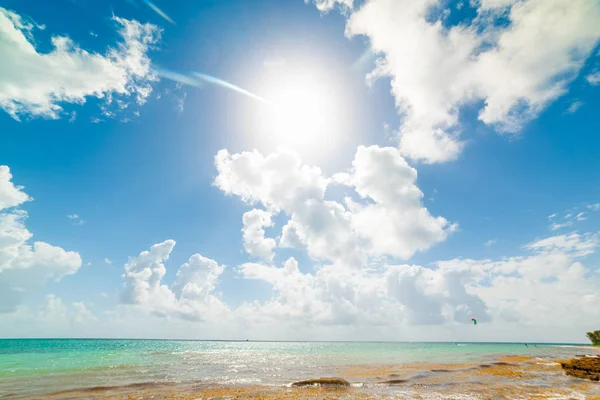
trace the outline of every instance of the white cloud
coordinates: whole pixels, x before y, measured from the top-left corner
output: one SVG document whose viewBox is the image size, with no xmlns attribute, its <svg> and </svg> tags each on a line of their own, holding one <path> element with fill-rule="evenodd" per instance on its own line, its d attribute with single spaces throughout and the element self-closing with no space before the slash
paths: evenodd
<svg viewBox="0 0 600 400">
<path fill-rule="evenodd" d="M 553 214 L 547 218 L 552 222 L 550 225 L 550 230 L 555 231 L 573 226 L 579 222 L 584 221 L 588 219 L 586 211 L 578 211 L 582 209 L 594 210 L 595 205 L 588 205 L 584 207 L 573 207 L 570 211 L 566 213 L 558 221 L 558 214 Z"/>
<path fill-rule="evenodd" d="M 360 237 L 368 239 L 371 247 L 370 254 L 374 256 L 383 255 L 390 255 L 404 259 L 408 259 L 417 251 L 427 250 L 432 244 L 445 240 L 448 234 L 456 229 L 457 225 L 451 224 L 443 217 L 433 217 L 422 204 L 423 193 L 416 185 L 417 171 L 402 158 L 395 148 L 381 148 L 377 146 L 365 147 L 361 146 L 357 150 L 353 164 L 353 169 L 345 183 L 355 188 L 357 193 L 364 199 L 371 200 L 364 204 L 358 204 L 347 198 L 346 202 L 352 214 L 353 228 Z"/>
<path fill-rule="evenodd" d="M 163 262 L 167 261 L 175 245 L 175 241 L 168 240 L 161 243 L 153 245 L 149 251 L 143 251 L 136 258 L 131 258 L 125 266 L 125 288 L 122 299 L 125 304 L 136 305 L 140 308 L 155 315 L 167 317 L 172 315 L 185 319 L 197 321 L 221 319 L 226 318 L 229 310 L 214 292 L 218 278 L 225 268 L 214 261 L 197 254 L 190 257 L 189 261 L 181 266 L 177 273 L 175 281 L 171 288 L 161 282 L 167 270 Z"/>
<path fill-rule="evenodd" d="M 598 245 L 597 235 L 585 235 L 571 234 L 547 238 L 524 246 L 528 249 L 534 250 L 535 254 L 527 257 L 512 257 L 498 262 L 484 261 L 468 262 L 471 266 L 483 269 L 490 282 L 486 285 L 480 285 L 473 289 L 488 305 L 497 318 L 506 322 L 517 321 L 527 328 L 534 326 L 555 326 L 557 321 L 573 327 L 573 331 L 589 326 L 589 321 L 600 316 L 596 307 L 590 307 L 587 303 L 593 296 L 597 296 L 597 289 L 600 284 L 600 276 L 597 269 L 590 269 L 581 262 L 581 258 L 596 252 Z M 464 264 L 464 261 L 456 261 L 452 264 Z"/>
<path fill-rule="evenodd" d="M 415 184 L 417 174 L 398 153 L 396 148 L 358 147 L 352 169 L 347 173 L 334 174 L 333 178 L 326 178 L 319 168 L 307 166 L 295 155 L 289 152 L 273 153 L 265 157 L 256 151 L 230 155 L 226 150 L 220 151 L 215 158 L 218 174 L 214 184 L 227 194 L 235 194 L 249 204 L 262 203 L 273 215 L 283 211 L 289 218 L 282 230 L 280 245 L 284 247 L 305 247 L 312 258 L 356 267 L 365 264 L 370 256 L 374 257 L 386 255 L 406 259 L 416 252 L 425 250 L 444 239 L 457 227 L 441 217 L 433 217 L 422 205 L 423 194 Z M 344 205 L 338 202 L 324 199 L 327 186 L 334 183 L 341 184 L 354 188 L 363 201 L 357 202 L 347 198 Z"/>
<path fill-rule="evenodd" d="M 345 10 L 353 8 L 353 0 L 312 0 L 318 10 L 322 12 L 327 12 L 331 10 L 338 5 Z M 311 0 L 305 0 L 305 3 L 309 3 Z"/>
<path fill-rule="evenodd" d="M 84 302 L 65 303 L 61 298 L 53 294 L 48 294 L 38 307 L 31 309 L 21 305 L 12 313 L 3 315 L 3 322 L 0 326 L 0 335 L 7 337 L 98 337 L 99 319 L 89 310 Z"/>
<path fill-rule="evenodd" d="M 73 318 L 76 323 L 87 323 L 97 321 L 97 317 L 87 308 L 84 302 L 74 302 L 72 305 L 74 309 L 74 313 Z"/>
<path fill-rule="evenodd" d="M 53 49 L 47 53 L 41 53 L 35 48 L 33 36 L 34 25 L 21 16 L 6 9 L 0 8 L 0 34 L 4 38 L 0 44 L 0 57 L 3 61 L 3 67 L 0 73 L 0 107 L 17 120 L 22 116 L 50 118 L 55 119 L 60 117 L 63 111 L 60 104 L 65 103 L 83 104 L 89 96 L 106 100 L 110 103 L 115 95 L 134 96 L 138 104 L 143 104 L 152 90 L 148 82 L 156 79 L 150 68 L 150 61 L 147 55 L 148 50 L 160 38 L 160 30 L 154 25 L 113 17 L 123 41 L 115 47 L 108 48 L 104 54 L 92 53 L 80 48 L 66 36 L 52 36 Z"/>
<path fill-rule="evenodd" d="M 112 263 L 112 261 L 110 259 L 106 258 L 105 257 L 103 261 L 105 261 L 103 262 L 109 265 L 113 264 Z"/>
<path fill-rule="evenodd" d="M 552 231 L 556 231 L 560 229 L 569 227 L 573 225 L 575 223 L 572 221 L 566 221 L 563 223 L 553 223 L 549 226 Z"/>
<path fill-rule="evenodd" d="M 260 203 L 273 213 L 283 211 L 289 218 L 284 224 L 279 245 L 305 249 L 312 258 L 320 261 L 312 272 L 302 272 L 296 260 L 290 257 L 280 268 L 270 263 L 245 263 L 237 268 L 243 278 L 264 281 L 272 286 L 273 296 L 265 302 L 248 302 L 231 312 L 248 327 L 261 327 L 269 332 L 275 324 L 296 333 L 307 327 L 347 326 L 357 331 L 364 327 L 413 330 L 409 327 L 434 324 L 448 328 L 454 324 L 467 323 L 474 317 L 507 334 L 506 327 L 516 323 L 528 325 L 533 312 L 544 312 L 546 316 L 534 318 L 528 333 L 553 323 L 546 308 L 556 307 L 561 313 L 551 316 L 580 326 L 597 312 L 586 305 L 595 299 L 594 289 L 600 281 L 597 270 L 585 267 L 581 261 L 597 251 L 599 236 L 594 233 L 572 233 L 547 237 L 527 244 L 522 248 L 530 255 L 488 260 L 453 260 L 436 262 L 432 268 L 415 265 L 393 265 L 385 257 L 409 258 L 422 244 L 424 248 L 444 239 L 455 227 L 443 219 L 432 217 L 422 205 L 422 193 L 415 184 L 417 174 L 393 148 L 358 147 L 351 170 L 327 178 L 316 168 L 306 166 L 296 157 L 288 153 L 264 156 L 258 152 L 234 154 L 220 152 L 215 159 L 218 173 L 214 183 L 226 193 L 238 195 L 249 204 Z M 325 198 L 327 187 L 336 184 L 354 188 L 357 196 L 347 198 L 343 204 Z M 534 292 L 549 297 L 554 290 L 559 298 L 536 304 L 520 294 Z M 579 220 L 585 216 L 574 208 L 563 218 Z M 565 328 L 561 335 L 576 335 L 575 328 Z M 588 307 L 576 315 L 571 315 L 574 307 Z M 486 242 L 487 247 L 495 243 L 494 239 Z"/>
<path fill-rule="evenodd" d="M 509 7 L 518 2 L 520 0 L 479 0 L 480 2 L 480 10 L 495 10 Z"/>
<path fill-rule="evenodd" d="M 12 207 L 17 206 L 27 201 L 33 200 L 29 196 L 22 191 L 23 187 L 17 187 L 11 182 L 12 176 L 10 169 L 6 166 L 0 165 L 0 211 Z"/>
<path fill-rule="evenodd" d="M 23 192 L 22 188 L 14 186 L 9 168 L 5 166 L 0 166 L 0 314 L 14 311 L 24 298 L 32 292 L 40 289 L 46 281 L 58 281 L 64 276 L 74 274 L 81 267 L 82 261 L 78 253 L 66 251 L 60 247 L 56 247 L 44 242 L 29 242 L 33 234 L 27 230 L 24 223 L 27 216 L 26 212 L 13 208 L 31 199 Z"/>
<path fill-rule="evenodd" d="M 388 307 L 381 302 L 385 293 L 384 281 L 381 274 L 353 271 L 337 266 L 325 266 L 315 274 L 300 272 L 297 261 L 290 257 L 281 268 L 259 264 L 246 263 L 240 266 L 239 271 L 245 279 L 261 280 L 273 285 L 274 297 L 262 305 L 256 302 L 243 305 L 235 311 L 238 316 L 254 324 L 262 322 L 277 321 L 288 326 L 359 325 L 384 325 L 397 321 L 400 314 L 392 307 Z"/>
<path fill-rule="evenodd" d="M 265 238 L 265 232 L 263 228 L 272 226 L 271 217 L 271 213 L 258 209 L 254 209 L 243 214 L 243 229 L 242 227 L 244 247 L 247 253 L 251 255 L 267 261 L 272 261 L 274 255 L 273 250 L 276 246 L 275 240 L 271 238 Z"/>
<path fill-rule="evenodd" d="M 85 221 L 79 218 L 81 217 L 77 214 L 71 214 L 66 216 L 69 219 L 73 220 L 75 222 L 72 224 L 81 226 L 81 225 L 85 224 Z"/>
<path fill-rule="evenodd" d="M 598 235 L 581 235 L 576 233 L 572 233 L 567 235 L 560 235 L 551 237 L 533 242 L 526 245 L 525 248 L 538 251 L 542 253 L 555 253 L 560 251 L 565 254 L 572 254 L 578 257 L 582 257 L 593 253 L 600 243 Z"/>
<path fill-rule="evenodd" d="M 573 114 L 577 112 L 585 103 L 581 101 L 573 101 L 570 105 L 566 111 L 567 114 Z"/>
<path fill-rule="evenodd" d="M 590 74 L 586 76 L 587 81 L 592 85 L 595 86 L 600 84 L 600 71 L 596 71 L 596 72 Z"/>
<path fill-rule="evenodd" d="M 587 206 L 587 208 L 593 211 L 600 211 L 600 203 L 595 203 L 597 204 L 592 204 Z"/>
<path fill-rule="evenodd" d="M 521 324 L 522 333 L 528 334 L 533 327 L 554 326 L 557 319 L 572 327 L 564 331 L 576 336 L 589 319 L 600 315 L 596 308 L 585 306 L 596 296 L 600 278 L 598 271 L 584 266 L 581 259 L 595 252 L 599 244 L 597 234 L 582 235 L 574 233 L 541 239 L 523 246 L 532 254 L 492 260 L 457 259 L 437 262 L 435 269 L 414 265 L 395 265 L 381 264 L 377 267 L 352 270 L 334 265 L 320 267 L 314 274 L 301 272 L 295 258 L 288 259 L 282 267 L 251 263 L 241 265 L 238 269 L 245 279 L 262 280 L 272 285 L 274 296 L 264 303 L 247 303 L 234 311 L 238 317 L 258 325 L 273 321 L 293 329 L 298 326 L 348 325 L 356 329 L 362 326 L 387 326 L 390 330 L 402 326 L 468 324 L 471 317 L 490 324 L 495 328 L 505 329 L 513 323 Z"/>
<path fill-rule="evenodd" d="M 525 123 L 534 118 L 553 101 L 567 91 L 568 84 L 578 73 L 600 37 L 600 4 L 595 0 L 573 0 L 483 1 L 479 3 L 479 15 L 472 23 L 446 27 L 439 20 L 431 21 L 430 9 L 438 3 L 433 0 L 371 0 L 352 12 L 347 20 L 346 33 L 348 37 L 363 35 L 369 38 L 371 49 L 380 56 L 376 67 L 368 76 L 369 81 L 383 77 L 391 77 L 391 86 L 397 107 L 403 118 L 399 133 L 399 147 L 403 155 L 426 162 L 443 162 L 457 158 L 465 144 L 460 138 L 459 111 L 466 106 L 484 103 L 479 113 L 480 120 L 502 132 L 518 132 Z M 509 25 L 495 23 L 500 14 L 511 20 Z M 513 4 L 505 14 L 493 11 Z"/>
<path fill-rule="evenodd" d="M 469 268 L 449 268 L 441 262 L 440 267 L 435 270 L 425 268 L 418 266 L 399 266 L 391 267 L 388 273 L 387 280 L 388 287 L 387 294 L 404 306 L 408 323 L 421 325 L 441 324 L 451 321 L 462 323 L 469 323 L 472 317 L 481 322 L 489 322 L 491 319 L 488 313 L 487 306 L 481 298 L 471 292 L 469 287 L 475 280 L 479 274 Z"/>
<path fill-rule="evenodd" d="M 497 244 L 497 240 L 495 239 L 492 239 L 488 240 L 483 244 L 487 247 L 489 247 L 495 244 L 496 242 Z"/>
</svg>

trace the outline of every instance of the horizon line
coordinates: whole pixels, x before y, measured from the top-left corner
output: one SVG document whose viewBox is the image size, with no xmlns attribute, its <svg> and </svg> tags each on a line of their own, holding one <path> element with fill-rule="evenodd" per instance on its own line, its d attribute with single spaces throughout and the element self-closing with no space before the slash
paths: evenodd
<svg viewBox="0 0 600 400">
<path fill-rule="evenodd" d="M 555 345 L 569 345 L 588 346 L 592 347 L 593 345 L 588 343 L 566 342 L 547 342 L 525 341 L 431 341 L 413 341 L 369 340 L 279 340 L 257 339 L 182 339 L 160 338 L 152 338 L 104 337 L 1 337 L 0 340 L 126 340 L 171 341 L 208 342 L 245 342 L 276 343 L 395 343 L 436 344 L 458 343 L 463 344 L 528 344 Z"/>
</svg>

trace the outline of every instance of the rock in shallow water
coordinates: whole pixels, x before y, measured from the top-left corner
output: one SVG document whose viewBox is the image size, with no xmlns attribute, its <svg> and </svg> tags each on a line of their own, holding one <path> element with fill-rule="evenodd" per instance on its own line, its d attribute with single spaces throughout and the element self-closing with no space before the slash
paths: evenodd
<svg viewBox="0 0 600 400">
<path fill-rule="evenodd" d="M 350 383 L 344 379 L 338 378 L 332 377 L 334 378 L 322 378 L 312 379 L 296 382 L 291 385 L 294 386 L 311 386 L 315 385 L 324 386 L 332 386 L 343 387 L 350 386 Z"/>
<path fill-rule="evenodd" d="M 600 381 L 600 358 L 585 357 L 587 358 L 581 358 L 573 359 L 567 362 L 561 362 L 561 365 L 568 375 L 578 378 L 585 379 L 589 379 L 593 381 Z"/>
</svg>

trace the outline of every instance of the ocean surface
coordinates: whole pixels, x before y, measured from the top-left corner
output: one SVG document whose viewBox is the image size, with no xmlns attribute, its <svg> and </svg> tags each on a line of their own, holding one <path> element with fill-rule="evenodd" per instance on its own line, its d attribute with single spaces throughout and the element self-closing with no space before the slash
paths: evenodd
<svg viewBox="0 0 600 400">
<path fill-rule="evenodd" d="M 0 398 L 14 398 L 36 396 L 77 389 L 98 387 L 153 383 L 188 384 L 194 383 L 213 384 L 285 385 L 301 379 L 335 375 L 341 367 L 396 364 L 428 363 L 433 364 L 464 363 L 488 363 L 503 356 L 518 355 L 551 359 L 568 358 L 588 350 L 575 345 L 533 344 L 481 343 L 401 343 L 379 342 L 242 342 L 206 341 L 51 339 L 0 339 Z"/>
</svg>

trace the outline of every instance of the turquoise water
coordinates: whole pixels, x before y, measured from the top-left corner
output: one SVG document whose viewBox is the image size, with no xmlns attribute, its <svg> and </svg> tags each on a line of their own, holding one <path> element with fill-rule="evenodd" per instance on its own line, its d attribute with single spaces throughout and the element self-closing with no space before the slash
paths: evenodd
<svg viewBox="0 0 600 400">
<path fill-rule="evenodd" d="M 521 344 L 491 343 L 401 343 L 277 342 L 227 342 L 203 341 L 39 339 L 0 339 L 0 397 L 19 397 L 87 387 L 128 385 L 134 383 L 181 383 L 200 382 L 204 383 L 281 385 L 300 379 L 332 374 L 338 366 L 376 364 L 491 362 L 491 359 L 506 355 L 525 355 L 546 358 L 569 357 L 587 350 L 567 345 L 529 344 L 528 348 Z"/>
</svg>

